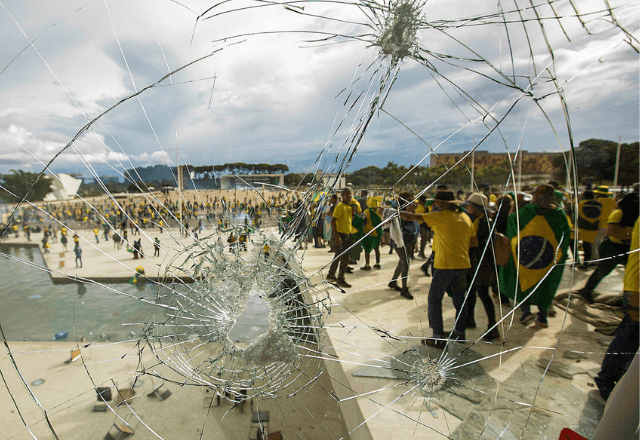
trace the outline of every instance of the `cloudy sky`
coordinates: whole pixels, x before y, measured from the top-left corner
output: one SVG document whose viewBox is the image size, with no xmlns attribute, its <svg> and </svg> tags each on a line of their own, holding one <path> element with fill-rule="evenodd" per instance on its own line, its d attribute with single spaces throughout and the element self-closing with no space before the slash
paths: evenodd
<svg viewBox="0 0 640 440">
<path fill-rule="evenodd" d="M 67 0 L 63 2 L 12 0 L 0 2 L 0 172 L 16 169 L 39 171 L 89 123 L 103 113 L 53 164 L 52 170 L 114 176 L 133 165 L 175 164 L 178 149 L 181 163 L 197 165 L 243 162 L 287 163 L 292 171 L 309 170 L 319 156 L 324 170 L 345 154 L 360 121 L 380 89 L 381 73 L 390 67 L 389 57 L 380 57 L 379 37 L 391 22 L 382 10 L 370 11 L 348 4 L 319 1 L 294 2 L 288 6 L 235 0 L 210 9 L 214 2 L 187 0 L 173 1 Z M 537 8 L 545 33 L 536 21 L 520 22 L 536 16 L 531 9 L 519 12 L 512 2 L 502 2 L 505 15 L 499 15 L 495 1 L 432 0 L 421 7 L 422 26 L 416 35 L 416 46 L 428 65 L 405 57 L 386 101 L 367 129 L 352 164 L 353 169 L 369 165 L 416 164 L 434 148 L 438 152 L 461 152 L 483 140 L 478 149 L 494 151 L 558 151 L 569 147 L 569 131 L 558 90 L 565 96 L 573 141 L 597 138 L 630 142 L 639 140 L 638 57 L 604 9 L 604 0 L 577 1 L 588 33 L 568 1 L 554 2 L 558 20 L 547 5 Z M 639 9 L 637 0 L 610 1 L 623 28 L 637 38 Z M 160 82 L 168 73 L 199 59 L 192 64 Z M 139 91 L 139 96 L 117 103 Z"/>
</svg>

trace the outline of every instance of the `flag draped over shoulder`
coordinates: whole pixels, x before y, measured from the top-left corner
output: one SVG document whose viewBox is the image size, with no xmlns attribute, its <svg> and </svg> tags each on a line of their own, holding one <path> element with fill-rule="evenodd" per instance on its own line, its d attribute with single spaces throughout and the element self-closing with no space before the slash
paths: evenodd
<svg viewBox="0 0 640 440">
<path fill-rule="evenodd" d="M 500 268 L 499 275 L 501 292 L 518 303 L 531 294 L 527 302 L 547 309 L 551 304 L 561 280 L 567 255 L 567 250 L 570 238 L 570 227 L 565 213 L 562 209 L 555 210 L 543 209 L 533 203 L 519 209 L 519 218 L 520 224 L 518 229 L 518 220 L 515 213 L 509 217 L 506 234 L 511 244 L 511 255 L 507 264 Z"/>
<path fill-rule="evenodd" d="M 357 214 L 353 214 L 352 225 L 358 232 L 353 233 L 352 236 L 355 243 L 351 249 L 350 253 L 351 259 L 355 260 L 359 260 L 360 256 L 362 250 L 360 241 L 364 235 L 363 230 L 364 224 L 364 220 L 362 216 Z"/>
<path fill-rule="evenodd" d="M 583 241 L 590 243 L 593 243 L 598 233 L 601 221 L 603 207 L 601 203 L 596 200 L 583 200 L 578 207 L 578 212 L 577 225 L 579 229 L 578 238 Z"/>
<path fill-rule="evenodd" d="M 365 223 L 363 227 L 363 233 L 366 234 L 372 231 L 374 231 L 364 237 L 362 241 L 362 245 L 366 253 L 370 253 L 381 241 L 381 229 L 375 229 L 380 225 L 382 221 L 381 217 L 377 213 L 377 208 L 369 208 Z"/>
</svg>

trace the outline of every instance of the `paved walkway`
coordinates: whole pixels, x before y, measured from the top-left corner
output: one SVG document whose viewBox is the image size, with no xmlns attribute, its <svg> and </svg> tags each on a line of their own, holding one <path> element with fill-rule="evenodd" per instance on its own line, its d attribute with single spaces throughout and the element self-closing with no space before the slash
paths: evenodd
<svg viewBox="0 0 640 440">
<path fill-rule="evenodd" d="M 470 364 L 480 368 L 487 381 L 481 383 L 470 381 L 464 367 L 453 371 L 453 391 L 439 393 L 430 399 L 431 411 L 422 405 L 419 393 L 409 392 L 411 381 L 405 386 L 406 377 L 389 379 L 387 374 L 371 374 L 363 364 L 388 367 L 387 361 L 396 358 L 407 350 L 420 350 L 422 356 L 438 357 L 442 351 L 420 347 L 420 339 L 430 335 L 427 316 L 427 294 L 431 279 L 422 275 L 419 269 L 422 260 L 412 262 L 409 286 L 415 297 L 411 302 L 387 287 L 397 260 L 395 255 L 387 255 L 388 248 L 383 248 L 382 270 L 369 272 L 357 271 L 346 280 L 354 286 L 345 293 L 333 292 L 336 302 L 327 325 L 330 343 L 341 363 L 326 362 L 332 376 L 343 383 L 335 385 L 336 394 L 344 399 L 357 394 L 366 396 L 347 401 L 342 410 L 350 414 L 345 417 L 349 430 L 366 420 L 367 434 L 360 427 L 351 438 L 397 439 L 403 438 L 432 438 L 478 438 L 489 419 L 492 425 L 482 438 L 496 438 L 491 432 L 500 432 L 513 422 L 509 429 L 517 439 L 524 430 L 524 438 L 557 438 L 562 427 L 571 427 L 589 438 L 599 418 L 604 405 L 589 392 L 595 390 L 592 377 L 598 370 L 611 337 L 594 332 L 594 327 L 557 308 L 557 316 L 549 319 L 549 328 L 523 327 L 518 321 L 521 312 L 496 304 L 497 315 L 505 318 L 500 328 L 501 335 L 508 335 L 505 341 L 484 342 L 480 339 L 487 326 L 486 314 L 479 300 L 476 307 L 477 328 L 467 330 L 468 344 L 452 343 L 449 349 L 454 353 L 465 352 L 455 360 L 457 365 Z M 622 293 L 623 267 L 619 268 L 598 286 L 601 292 Z M 591 271 L 571 270 L 567 266 L 560 289 L 583 285 Z M 329 254 L 313 249 L 305 255 L 304 266 L 309 270 L 316 269 L 328 260 Z M 450 298 L 444 300 L 445 329 L 452 329 L 455 313 Z M 567 351 L 581 353 L 581 359 L 563 357 Z M 570 379 L 561 377 L 551 371 L 571 371 Z M 529 414 L 536 415 L 523 430 Z M 544 369 L 550 364 L 551 368 L 540 382 Z M 398 364 L 401 369 L 409 370 L 406 362 Z M 538 362 L 553 357 L 553 363 Z M 380 411 L 392 402 L 388 409 Z"/>
<path fill-rule="evenodd" d="M 412 263 L 409 286 L 416 299 L 409 301 L 387 287 L 398 257 L 387 253 L 389 248 L 382 248 L 382 269 L 369 272 L 357 270 L 346 278 L 354 286 L 343 293 L 329 285 L 334 304 L 326 323 L 327 338 L 322 341 L 325 365 L 333 387 L 326 395 L 333 393 L 343 401 L 337 405 L 352 439 L 445 438 L 476 438 L 481 429 L 491 438 L 506 428 L 516 439 L 525 431 L 524 438 L 557 438 L 561 427 L 571 427 L 588 437 L 597 423 L 603 405 L 588 393 L 594 389 L 592 376 L 598 369 L 611 338 L 595 332 L 592 326 L 558 309 L 557 317 L 550 318 L 548 329 L 525 328 L 518 323 L 519 311 L 510 314 L 511 308 L 497 306 L 498 313 L 506 318 L 499 329 L 505 341 L 486 343 L 479 339 L 488 324 L 480 300 L 476 308 L 477 329 L 467 330 L 468 344 L 452 343 L 450 349 L 457 365 L 446 389 L 425 401 L 407 377 L 411 355 L 437 357 L 441 352 L 420 348 L 419 340 L 431 334 L 427 321 L 426 297 L 431 279 L 423 276 L 419 269 L 420 259 Z M 82 231 L 83 268 L 74 268 L 72 251 L 61 255 L 61 244 L 52 243 L 52 252 L 44 257 L 55 281 L 76 276 L 99 280 L 132 278 L 136 266 L 143 265 L 150 277 L 162 276 L 163 266 L 186 244 L 193 243 L 192 239 L 174 239 L 154 233 L 143 236 L 144 260 L 133 260 L 125 250 L 114 250 L 112 241 L 95 244 L 91 231 Z M 322 288 L 322 276 L 317 272 L 331 260 L 327 249 L 310 249 L 298 251 L 304 268 L 311 276 L 311 281 Z M 296 412 L 294 405 L 281 424 L 301 425 L 301 438 L 315 438 L 310 432 L 318 431 L 322 415 Z M 621 293 L 622 268 L 618 268 L 598 287 L 602 292 Z M 561 288 L 580 287 L 590 272 L 571 270 L 567 267 Z M 454 311 L 450 299 L 444 298 L 445 329 L 453 327 Z M 163 241 L 162 257 L 152 257 L 151 240 L 157 235 Z M 7 243 L 20 244 L 22 237 L 6 239 Z M 581 353 L 580 358 L 566 358 L 568 352 Z M 40 237 L 33 233 L 31 243 L 39 243 Z M 340 428 L 328 437 L 341 437 Z M 472 378 L 464 371 L 475 368 Z M 134 350 L 128 355 L 138 358 Z M 385 372 L 372 374 L 371 369 Z M 549 367 L 542 380 L 542 373 Z"/>
<path fill-rule="evenodd" d="M 82 267 L 77 267 L 72 236 L 70 236 L 66 251 L 61 242 L 50 243 L 50 252 L 43 254 L 47 267 L 54 283 L 66 283 L 73 282 L 76 277 L 84 278 L 100 282 L 126 282 L 134 276 L 138 266 L 142 266 L 148 278 L 155 281 L 160 278 L 174 276 L 183 277 L 188 280 L 188 275 L 179 272 L 167 273 L 166 268 L 170 266 L 173 259 L 187 246 L 191 245 L 196 241 L 193 236 L 184 237 L 166 230 L 161 234 L 158 228 L 143 229 L 139 235 L 129 234 L 130 248 L 135 240 L 141 239 L 143 255 L 138 259 L 133 259 L 133 253 L 127 250 L 127 246 L 123 245 L 117 249 L 113 240 L 105 241 L 101 231 L 98 242 L 96 242 L 92 229 L 82 229 L 77 231 L 82 252 Z M 4 239 L 0 244 L 37 246 L 42 250 L 41 241 L 43 237 L 43 233 L 31 233 L 31 241 L 27 241 L 25 235 L 21 233 L 17 239 L 12 235 Z M 159 257 L 154 256 L 154 241 L 156 237 L 160 240 L 161 246 Z M 213 230 L 204 230 L 201 236 L 205 237 L 213 233 Z"/>
</svg>

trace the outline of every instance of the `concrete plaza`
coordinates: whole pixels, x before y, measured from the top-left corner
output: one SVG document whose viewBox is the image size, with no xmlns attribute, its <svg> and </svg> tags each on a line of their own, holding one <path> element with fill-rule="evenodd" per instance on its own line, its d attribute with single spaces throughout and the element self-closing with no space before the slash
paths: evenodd
<svg viewBox="0 0 640 440">
<path fill-rule="evenodd" d="M 396 255 L 388 255 L 388 247 L 382 248 L 382 270 L 356 271 L 346 279 L 353 287 L 343 292 L 322 280 L 332 253 L 311 247 L 297 251 L 303 268 L 317 289 L 309 294 L 308 301 L 329 289 L 333 305 L 325 323 L 324 337 L 319 341 L 325 372 L 312 388 L 287 399 L 258 399 L 259 408 L 271 411 L 271 431 L 281 431 L 285 438 L 351 438 L 355 439 L 446 438 L 494 438 L 504 430 L 503 438 L 557 438 L 562 427 L 570 427 L 589 437 L 603 411 L 603 403 L 594 396 L 593 375 L 597 372 L 611 337 L 595 332 L 594 327 L 559 308 L 546 329 L 522 326 L 518 321 L 520 312 L 496 304 L 503 340 L 488 342 L 481 339 L 488 323 L 481 305 L 476 305 L 477 328 L 467 330 L 467 343 L 450 343 L 447 350 L 456 361 L 448 386 L 426 400 L 416 388 L 411 376 L 411 364 L 419 357 L 438 357 L 442 352 L 421 346 L 420 340 L 429 335 L 426 298 L 431 278 L 423 276 L 419 269 L 422 260 L 412 262 L 409 286 L 415 297 L 411 302 L 387 287 L 398 259 Z M 173 395 L 166 401 L 145 397 L 159 382 L 143 375 L 131 406 L 116 408 L 106 414 L 90 411 L 95 402 L 95 386 L 101 384 L 122 387 L 131 385 L 141 364 L 153 364 L 153 357 L 147 352 L 140 353 L 135 340 L 116 343 L 94 343 L 82 349 L 82 360 L 68 363 L 74 342 L 7 342 L 13 356 L 9 357 L 6 348 L 0 363 L 12 395 L 0 390 L 0 414 L 6 414 L 5 438 L 29 438 L 24 422 L 44 439 L 51 435 L 44 418 L 44 408 L 60 438 L 102 438 L 120 417 L 136 428 L 136 435 L 149 438 L 199 438 L 247 438 L 251 418 L 247 409 L 227 412 L 232 405 L 209 408 L 203 405 L 207 388 L 166 385 Z M 149 277 L 162 277 L 166 263 L 194 240 L 155 233 L 141 234 L 145 258 L 136 261 L 125 249 L 115 250 L 112 241 L 95 243 L 91 230 L 79 231 L 83 253 L 83 268 L 75 268 L 73 252 L 61 253 L 61 243 L 53 243 L 45 261 L 54 282 L 64 282 L 79 277 L 100 282 L 129 280 L 141 264 Z M 561 290 L 581 286 L 590 272 L 566 267 Z M 622 293 L 622 266 L 603 281 L 597 290 L 610 293 Z M 452 328 L 455 312 L 449 299 L 444 300 L 445 328 Z M 162 241 L 161 257 L 153 257 L 152 239 L 157 235 Z M 19 238 L 8 237 L 3 243 L 15 245 L 25 244 L 22 232 Z M 30 387 L 33 398 L 23 385 L 44 377 L 44 384 Z M 32 243 L 40 243 L 39 234 L 32 234 Z"/>
</svg>

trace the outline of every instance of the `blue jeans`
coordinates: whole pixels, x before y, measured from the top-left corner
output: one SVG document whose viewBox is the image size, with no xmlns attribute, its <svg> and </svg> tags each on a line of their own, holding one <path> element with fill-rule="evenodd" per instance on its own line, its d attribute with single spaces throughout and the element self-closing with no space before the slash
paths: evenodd
<svg viewBox="0 0 640 440">
<path fill-rule="evenodd" d="M 602 397 L 606 400 L 618 381 L 620 380 L 627 370 L 635 355 L 639 346 L 639 323 L 632 320 L 627 312 L 628 304 L 625 308 L 625 314 L 622 321 L 616 330 L 614 337 L 608 349 L 603 361 L 601 370 L 594 380 Z"/>
<path fill-rule="evenodd" d="M 340 280 L 344 280 L 346 271 L 350 260 L 350 253 L 346 250 L 353 244 L 352 235 L 348 234 L 339 233 L 341 240 L 341 245 L 334 244 L 335 253 L 334 258 L 330 266 L 328 274 L 332 276 L 336 276 L 336 271 L 338 271 L 337 278 Z"/>
<path fill-rule="evenodd" d="M 442 305 L 442 301 L 446 290 L 451 294 L 456 313 L 457 318 L 454 330 L 459 333 L 463 333 L 466 328 L 466 305 L 462 307 L 465 298 L 465 294 L 467 287 L 467 273 L 468 269 L 433 269 L 433 276 L 428 296 L 428 314 L 429 324 L 433 331 L 433 336 L 439 338 L 445 337 L 443 324 Z"/>
<path fill-rule="evenodd" d="M 393 275 L 392 281 L 397 281 L 401 275 L 401 282 L 403 290 L 408 288 L 408 282 L 410 263 L 410 257 L 413 252 L 415 242 L 407 242 L 403 248 L 395 248 L 399 258 L 399 261 Z"/>
</svg>

